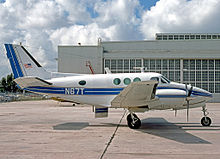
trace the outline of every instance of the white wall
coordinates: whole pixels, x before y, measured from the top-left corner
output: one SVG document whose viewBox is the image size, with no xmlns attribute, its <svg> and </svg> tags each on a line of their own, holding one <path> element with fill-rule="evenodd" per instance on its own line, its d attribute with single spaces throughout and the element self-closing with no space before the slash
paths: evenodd
<svg viewBox="0 0 220 159">
<path fill-rule="evenodd" d="M 94 46 L 58 46 L 58 70 L 59 72 L 74 73 L 83 73 L 90 74 L 91 72 L 89 68 L 89 67 L 86 66 L 86 61 L 90 61 L 95 73 L 102 73 L 103 52 L 102 47 Z"/>
<path fill-rule="evenodd" d="M 131 58 L 172 58 L 185 59 L 196 58 L 211 59 L 215 58 L 216 59 L 220 59 L 220 40 L 196 40 L 174 41 L 159 41 L 155 40 L 154 41 L 150 41 L 118 42 L 102 42 L 102 43 L 103 48 L 106 53 L 104 53 L 104 57 L 109 58 L 111 57 L 114 58 L 126 57 Z"/>
</svg>

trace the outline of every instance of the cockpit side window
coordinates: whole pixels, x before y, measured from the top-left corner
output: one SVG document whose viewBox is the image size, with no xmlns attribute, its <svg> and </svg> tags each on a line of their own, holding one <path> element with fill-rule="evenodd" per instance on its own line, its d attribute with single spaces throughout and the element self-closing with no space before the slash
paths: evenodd
<svg viewBox="0 0 220 159">
<path fill-rule="evenodd" d="M 159 78 L 157 77 L 151 77 L 150 80 L 158 81 L 159 83 Z"/>
</svg>

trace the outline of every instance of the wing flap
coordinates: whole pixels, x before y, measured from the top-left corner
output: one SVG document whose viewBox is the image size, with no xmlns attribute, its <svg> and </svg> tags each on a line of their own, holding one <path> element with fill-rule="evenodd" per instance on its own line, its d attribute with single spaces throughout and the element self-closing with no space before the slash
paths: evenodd
<svg viewBox="0 0 220 159">
<path fill-rule="evenodd" d="M 129 85 L 117 96 L 113 99 L 111 103 L 113 107 L 120 107 L 124 108 L 133 107 L 141 107 L 146 106 L 154 101 L 156 101 L 155 95 L 156 89 L 156 87 L 158 83 L 157 81 L 143 81 L 141 82 L 134 82 Z"/>
<path fill-rule="evenodd" d="M 51 85 L 53 84 L 37 77 L 21 77 L 14 80 L 21 88 L 23 88 L 33 86 L 46 86 Z"/>
</svg>

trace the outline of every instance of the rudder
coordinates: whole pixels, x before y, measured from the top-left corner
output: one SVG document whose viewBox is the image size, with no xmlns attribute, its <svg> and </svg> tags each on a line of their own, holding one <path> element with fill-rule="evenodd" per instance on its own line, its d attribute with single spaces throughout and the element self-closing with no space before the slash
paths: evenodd
<svg viewBox="0 0 220 159">
<path fill-rule="evenodd" d="M 19 45 L 9 44 L 5 44 L 6 52 L 7 52 L 7 56 L 10 62 L 10 63 L 14 76 L 15 79 L 21 77 L 28 76 L 32 76 L 39 77 L 43 79 L 47 79 L 51 78 L 51 73 L 46 71 L 31 55 L 23 46 Z"/>
</svg>

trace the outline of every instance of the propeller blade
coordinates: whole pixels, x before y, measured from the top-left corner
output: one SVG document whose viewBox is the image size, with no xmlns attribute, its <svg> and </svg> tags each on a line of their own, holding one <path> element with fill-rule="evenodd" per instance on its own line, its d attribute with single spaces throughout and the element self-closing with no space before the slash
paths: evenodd
<svg viewBox="0 0 220 159">
<path fill-rule="evenodd" d="M 185 84 L 186 96 L 188 96 L 188 93 L 187 84 Z"/>
<path fill-rule="evenodd" d="M 187 84 L 185 84 L 186 88 L 186 95 L 187 109 L 187 123 L 189 120 L 189 113 L 190 103 L 188 102 L 190 102 L 188 97 L 190 97 L 192 93 L 193 87 L 192 85 L 188 91 Z"/>
<path fill-rule="evenodd" d="M 193 87 L 192 85 L 191 87 L 188 91 L 188 97 L 190 97 L 192 93 Z"/>
<path fill-rule="evenodd" d="M 187 100 L 187 123 L 189 120 L 189 100 Z"/>
</svg>

